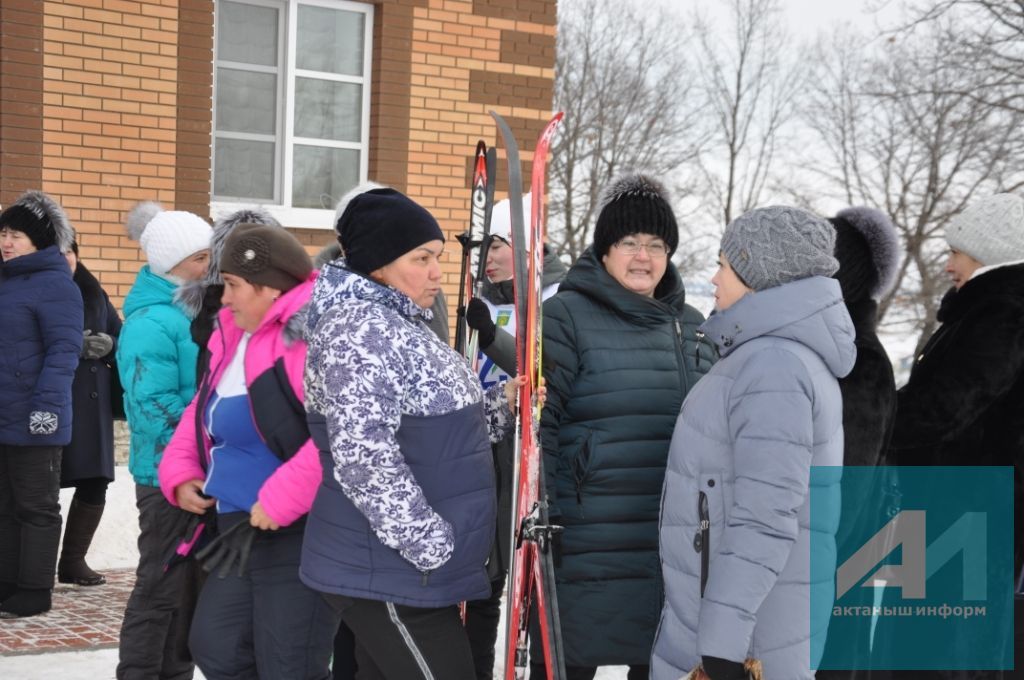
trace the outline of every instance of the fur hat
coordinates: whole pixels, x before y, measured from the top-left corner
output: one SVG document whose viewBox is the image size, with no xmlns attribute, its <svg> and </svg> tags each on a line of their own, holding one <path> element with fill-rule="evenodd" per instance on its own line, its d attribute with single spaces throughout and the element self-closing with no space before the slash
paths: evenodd
<svg viewBox="0 0 1024 680">
<path fill-rule="evenodd" d="M 209 266 L 203 279 L 196 281 L 187 281 L 175 291 L 175 299 L 194 315 L 203 308 L 203 299 L 208 288 L 223 283 L 219 264 L 225 241 L 237 226 L 244 223 L 266 225 L 281 228 L 280 224 L 269 212 L 262 208 L 243 208 L 219 218 L 214 223 L 210 244 L 211 256 Z M 220 292 L 215 291 L 219 298 Z"/>
<path fill-rule="evenodd" d="M 889 292 L 895 282 L 900 256 L 900 243 L 894 225 L 887 215 L 879 210 L 867 207 L 851 207 L 840 211 L 829 220 L 836 230 L 835 256 L 841 266 L 834 276 L 840 283 L 844 298 L 848 303 L 868 298 L 877 300 Z"/>
<path fill-rule="evenodd" d="M 309 255 L 293 235 L 280 227 L 261 224 L 240 224 L 227 236 L 219 262 L 221 273 L 239 276 L 252 284 L 270 287 L 285 292 L 306 280 L 313 269 Z"/>
<path fill-rule="evenodd" d="M 25 233 L 38 251 L 54 245 L 64 254 L 68 251 L 74 238 L 73 231 L 62 207 L 48 195 L 39 191 L 27 191 L 0 214 L 0 228 L 6 227 Z"/>
<path fill-rule="evenodd" d="M 664 240 L 669 248 L 669 257 L 676 251 L 679 240 L 679 229 L 665 189 L 659 182 L 647 176 L 636 173 L 629 173 L 617 177 L 602 190 L 601 208 L 594 231 L 594 253 L 599 258 L 603 257 L 614 244 L 624 237 L 633 234 L 651 234 Z"/>
<path fill-rule="evenodd" d="M 489 235 L 500 238 L 507 243 L 512 244 L 511 227 L 511 204 L 509 199 L 503 199 L 493 206 Z M 532 207 L 532 193 L 528 193 L 522 196 L 522 208 L 527 231 L 529 231 L 528 225 Z"/>
<path fill-rule="evenodd" d="M 193 254 L 211 247 L 212 230 L 207 222 L 195 214 L 184 211 L 165 211 L 158 204 L 147 202 L 138 205 L 130 211 L 126 223 L 130 238 L 137 238 L 153 273 L 164 276 L 178 264 Z"/>
<path fill-rule="evenodd" d="M 944 236 L 950 247 L 966 254 L 986 266 L 991 266 L 1024 259 L 1024 198 L 1013 194 L 1001 193 L 974 203 L 952 218 Z"/>
<path fill-rule="evenodd" d="M 444 240 L 444 235 L 436 220 L 426 209 L 394 189 L 384 188 L 364 192 L 352 198 L 345 208 L 336 226 L 349 269 L 367 275 L 427 242 L 435 240 Z"/>
<path fill-rule="evenodd" d="M 721 249 L 733 270 L 747 286 L 757 291 L 781 285 L 788 282 L 814 276 L 832 276 L 840 267 L 834 256 L 836 231 L 827 221 L 805 210 L 784 206 L 770 206 L 749 211 L 732 221 L 726 228 L 721 241 Z"/>
</svg>

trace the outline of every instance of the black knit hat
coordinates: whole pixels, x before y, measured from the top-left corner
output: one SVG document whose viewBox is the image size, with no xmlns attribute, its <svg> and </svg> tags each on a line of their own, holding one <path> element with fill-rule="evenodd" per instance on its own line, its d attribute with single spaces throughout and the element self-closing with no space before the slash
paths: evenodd
<svg viewBox="0 0 1024 680">
<path fill-rule="evenodd" d="M 594 230 L 594 253 L 598 258 L 603 257 L 615 242 L 631 234 L 650 234 L 664 240 L 668 246 L 670 256 L 677 249 L 679 238 L 679 229 L 673 212 L 667 200 L 667 193 L 661 184 L 645 175 L 637 174 L 626 174 L 616 178 L 602 191 L 602 207 Z"/>
<path fill-rule="evenodd" d="M 241 277 L 252 284 L 266 286 L 285 292 L 306 280 L 313 269 L 309 255 L 295 237 L 289 232 L 277 226 L 247 223 L 236 226 L 225 242 L 220 261 L 221 274 L 231 274 Z"/>
<path fill-rule="evenodd" d="M 61 206 L 44 192 L 30 191 L 22 195 L 0 214 L 0 228 L 6 227 L 25 233 L 38 251 L 57 244 L 61 252 L 66 252 L 70 247 L 73 236 L 73 231 Z"/>
<path fill-rule="evenodd" d="M 368 275 L 417 247 L 432 240 L 444 240 L 444 235 L 437 222 L 428 211 L 398 191 L 388 188 L 369 190 L 352 198 L 337 221 L 336 229 L 349 268 L 364 275 Z"/>
<path fill-rule="evenodd" d="M 834 276 L 839 282 L 846 302 L 854 302 L 868 298 L 879 299 L 890 290 L 894 282 L 899 262 L 900 243 L 895 228 L 888 216 L 876 209 L 864 207 L 855 207 L 842 210 L 829 220 L 836 229 L 835 256 L 841 266 Z"/>
</svg>

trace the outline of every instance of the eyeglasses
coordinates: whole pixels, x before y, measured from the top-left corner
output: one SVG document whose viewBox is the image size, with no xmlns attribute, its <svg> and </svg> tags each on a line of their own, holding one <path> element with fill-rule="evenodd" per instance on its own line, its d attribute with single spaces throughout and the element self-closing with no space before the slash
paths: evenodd
<svg viewBox="0 0 1024 680">
<path fill-rule="evenodd" d="M 634 256 L 638 254 L 641 249 L 644 249 L 651 258 L 661 258 L 667 256 L 668 252 L 668 245 L 661 241 L 654 241 L 650 243 L 643 244 L 631 238 L 624 238 L 614 244 L 617 249 L 624 254 L 630 256 Z"/>
</svg>

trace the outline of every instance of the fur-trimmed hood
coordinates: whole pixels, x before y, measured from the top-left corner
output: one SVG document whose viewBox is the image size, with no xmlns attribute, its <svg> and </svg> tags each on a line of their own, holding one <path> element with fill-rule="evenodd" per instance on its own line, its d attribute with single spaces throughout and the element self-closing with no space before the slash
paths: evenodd
<svg viewBox="0 0 1024 680">
<path fill-rule="evenodd" d="M 841 224 L 850 227 L 863 238 L 870 260 L 870 265 L 877 277 L 868 292 L 871 298 L 877 300 L 889 293 L 895 283 L 901 255 L 901 244 L 892 220 L 881 210 L 864 206 L 856 206 L 841 210 L 829 221 L 839 229 Z M 844 257 L 837 242 L 837 256 L 842 267 L 849 267 L 849 260 Z"/>
</svg>

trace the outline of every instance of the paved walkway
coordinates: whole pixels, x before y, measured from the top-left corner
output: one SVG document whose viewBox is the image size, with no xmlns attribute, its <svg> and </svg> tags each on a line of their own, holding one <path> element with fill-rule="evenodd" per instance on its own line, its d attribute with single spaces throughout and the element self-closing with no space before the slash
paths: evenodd
<svg viewBox="0 0 1024 680">
<path fill-rule="evenodd" d="M 101 571 L 107 578 L 107 583 L 101 586 L 85 587 L 57 584 L 54 593 L 53 609 L 46 614 L 22 619 L 0 619 L 0 655 L 28 654 L 116 647 L 125 605 L 135 579 L 134 569 L 105 569 Z"/>
</svg>

